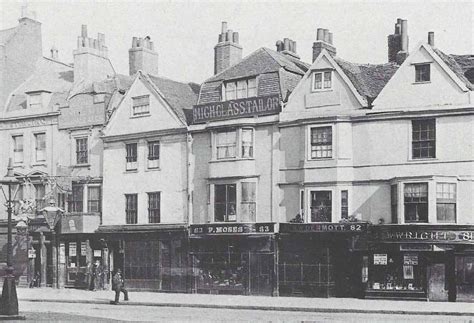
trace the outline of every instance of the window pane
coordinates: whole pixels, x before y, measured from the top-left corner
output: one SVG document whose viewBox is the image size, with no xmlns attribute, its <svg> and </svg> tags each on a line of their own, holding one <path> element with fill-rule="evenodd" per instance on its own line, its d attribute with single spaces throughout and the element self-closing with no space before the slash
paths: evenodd
<svg viewBox="0 0 474 323">
<path fill-rule="evenodd" d="M 311 222 L 331 222 L 332 206 L 332 196 L 331 198 L 332 192 L 330 191 L 311 191 Z"/>
<path fill-rule="evenodd" d="M 428 222 L 428 183 L 412 183 L 404 185 L 404 192 L 405 214 L 405 222 Z"/>
<path fill-rule="evenodd" d="M 243 129 L 242 132 L 242 157 L 245 158 L 252 158 L 253 156 L 253 129 Z"/>
<path fill-rule="evenodd" d="M 236 142 L 236 131 L 234 130 L 235 131 L 230 131 L 218 132 L 216 138 L 217 154 L 217 158 L 220 159 L 228 158 L 232 158 L 236 156 L 235 152 Z"/>
<path fill-rule="evenodd" d="M 133 115 L 135 116 L 140 115 L 144 115 L 149 114 L 149 109 L 150 103 L 149 96 L 148 95 L 144 96 L 136 97 L 132 98 L 133 104 Z"/>
<path fill-rule="evenodd" d="M 151 192 L 153 193 L 148 193 L 148 215 L 149 223 L 159 223 L 160 221 L 160 192 Z"/>
<path fill-rule="evenodd" d="M 14 162 L 19 163 L 23 162 L 23 136 L 14 136 L 12 137 L 13 141 L 14 161 Z"/>
<path fill-rule="evenodd" d="M 88 212 L 100 212 L 100 200 L 101 202 L 100 191 L 101 191 L 99 186 L 91 186 L 89 187 L 88 188 Z"/>
<path fill-rule="evenodd" d="M 429 82 L 430 80 L 430 64 L 425 64 L 421 65 L 415 65 L 415 82 Z"/>
<path fill-rule="evenodd" d="M 77 164 L 87 164 L 88 162 L 88 145 L 87 138 L 80 138 L 76 139 L 76 160 Z"/>
<path fill-rule="evenodd" d="M 346 190 L 342 190 L 341 193 L 341 218 L 343 219 L 347 219 L 348 217 L 348 191 Z"/>
<path fill-rule="evenodd" d="M 311 128 L 311 159 L 324 158 L 332 158 L 332 127 L 319 127 L 317 128 Z"/>
<path fill-rule="evenodd" d="M 321 73 L 314 73 L 314 89 L 322 89 L 322 78 L 323 74 Z"/>
<path fill-rule="evenodd" d="M 248 91 L 247 97 L 253 97 L 257 96 L 257 94 L 256 79 L 254 78 L 247 80 L 248 87 L 247 91 Z"/>
<path fill-rule="evenodd" d="M 392 223 L 397 223 L 398 221 L 398 185 L 394 184 L 396 185 L 391 185 L 391 211 Z"/>
<path fill-rule="evenodd" d="M 236 83 L 234 82 L 228 82 L 230 83 L 226 83 L 225 87 L 226 95 L 226 100 L 232 100 L 236 99 Z"/>
<path fill-rule="evenodd" d="M 332 72 L 330 71 L 326 72 L 324 72 L 324 88 L 331 88 L 332 84 Z"/>
<path fill-rule="evenodd" d="M 247 96 L 247 81 L 245 80 L 241 80 L 237 82 L 237 99 L 244 98 L 248 97 Z"/>
<path fill-rule="evenodd" d="M 126 169 L 128 170 L 132 170 L 137 169 L 137 143 L 132 143 L 130 144 L 126 144 Z"/>
<path fill-rule="evenodd" d="M 158 142 L 149 142 L 148 145 L 148 158 L 147 156 L 148 162 L 148 168 L 154 168 L 159 167 L 160 149 L 160 143 Z"/>
<path fill-rule="evenodd" d="M 46 159 L 46 135 L 43 133 L 39 134 L 35 134 L 35 145 L 36 157 L 36 161 L 45 161 Z"/>
<path fill-rule="evenodd" d="M 222 184 L 220 185 L 215 185 L 215 198 L 214 203 L 215 221 L 236 221 L 236 184 Z"/>
<path fill-rule="evenodd" d="M 125 194 L 126 200 L 126 204 L 125 208 L 126 214 L 126 223 L 129 224 L 136 224 L 137 222 L 137 194 Z"/>
<path fill-rule="evenodd" d="M 435 158 L 436 144 L 436 138 L 435 119 L 430 119 L 428 120 L 412 120 L 412 158 Z"/>
</svg>

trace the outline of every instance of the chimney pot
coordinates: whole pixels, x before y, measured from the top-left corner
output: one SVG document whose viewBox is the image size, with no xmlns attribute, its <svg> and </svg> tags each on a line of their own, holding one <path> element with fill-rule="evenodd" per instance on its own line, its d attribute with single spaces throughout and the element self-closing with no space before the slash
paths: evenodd
<svg viewBox="0 0 474 323">
<path fill-rule="evenodd" d="M 283 50 L 288 50 L 289 52 L 290 48 L 290 39 L 288 38 L 284 38 L 283 40 L 284 46 Z"/>
<path fill-rule="evenodd" d="M 328 42 L 329 36 L 329 31 L 328 29 L 324 29 L 324 36 L 323 41 L 327 42 L 328 44 L 329 40 Z"/>
<path fill-rule="evenodd" d="M 87 36 L 87 25 L 82 25 L 81 28 L 81 36 L 84 38 L 88 37 Z"/>
<path fill-rule="evenodd" d="M 154 51 L 154 42 L 152 41 L 150 41 L 150 50 Z"/>
<path fill-rule="evenodd" d="M 233 31 L 230 29 L 228 29 L 226 35 L 226 41 L 232 42 L 232 37 Z"/>
<path fill-rule="evenodd" d="M 329 44 L 333 45 L 333 34 L 334 33 L 330 32 L 328 34 L 328 40 Z"/>
<path fill-rule="evenodd" d="M 293 47 L 293 51 L 296 55 L 297 50 L 296 47 L 296 41 L 292 41 Z"/>
<path fill-rule="evenodd" d="M 137 37 L 133 37 L 132 40 L 132 48 L 136 48 L 137 46 L 137 41 L 138 43 Z"/>
<path fill-rule="evenodd" d="M 227 22 L 224 21 L 222 22 L 221 33 L 226 33 L 227 31 Z"/>
<path fill-rule="evenodd" d="M 319 41 L 323 41 L 324 39 L 324 29 L 322 28 L 318 28 L 317 31 L 317 36 L 316 40 Z"/>
<path fill-rule="evenodd" d="M 233 32 L 233 42 L 237 44 L 239 43 L 239 33 L 237 32 Z"/>
<path fill-rule="evenodd" d="M 408 52 L 408 43 L 407 24 L 407 20 L 402 20 L 401 23 L 401 50 L 405 52 Z"/>
<path fill-rule="evenodd" d="M 429 33 L 428 31 L 428 44 L 433 47 L 435 46 L 434 43 L 434 32 L 430 31 Z"/>
<path fill-rule="evenodd" d="M 279 39 L 276 43 L 276 46 L 277 52 L 281 52 L 283 49 L 282 50 L 283 46 L 283 42 L 280 40 Z"/>
</svg>

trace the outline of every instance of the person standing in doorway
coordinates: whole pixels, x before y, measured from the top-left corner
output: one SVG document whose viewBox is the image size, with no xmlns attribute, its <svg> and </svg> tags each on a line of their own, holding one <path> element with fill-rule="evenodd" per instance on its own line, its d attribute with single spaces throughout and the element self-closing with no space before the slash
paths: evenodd
<svg viewBox="0 0 474 323">
<path fill-rule="evenodd" d="M 128 301 L 129 300 L 128 296 L 128 292 L 125 288 L 125 284 L 123 276 L 120 268 L 118 268 L 114 276 L 113 277 L 112 283 L 112 287 L 115 292 L 115 301 L 111 302 L 113 304 L 119 304 L 120 292 L 123 292 L 124 296 L 124 301 Z"/>
</svg>

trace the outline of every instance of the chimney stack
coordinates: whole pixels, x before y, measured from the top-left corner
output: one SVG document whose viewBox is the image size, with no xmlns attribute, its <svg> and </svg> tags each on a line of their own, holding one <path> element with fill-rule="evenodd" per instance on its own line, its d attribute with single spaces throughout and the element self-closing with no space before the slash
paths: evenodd
<svg viewBox="0 0 474 323">
<path fill-rule="evenodd" d="M 430 31 L 429 33 L 428 31 L 428 44 L 433 47 L 435 47 L 434 40 L 434 32 Z"/>
<path fill-rule="evenodd" d="M 288 38 L 284 38 L 283 41 L 279 40 L 276 43 L 276 48 L 277 52 L 293 57 L 300 60 L 300 56 L 296 53 L 296 41 L 293 40 Z"/>
<path fill-rule="evenodd" d="M 218 37 L 218 42 L 214 48 L 214 74 L 218 74 L 225 69 L 239 62 L 242 58 L 242 47 L 239 43 L 239 33 L 228 29 L 227 22 L 222 22 L 221 31 Z"/>
<path fill-rule="evenodd" d="M 81 34 L 77 39 L 77 49 L 73 51 L 74 59 L 74 82 L 79 82 L 80 80 L 95 81 L 100 81 L 116 74 L 108 58 L 108 51 L 105 45 L 105 35 L 100 33 L 98 35 L 97 39 L 88 37 L 87 25 L 81 25 Z"/>
<path fill-rule="evenodd" d="M 158 74 L 158 53 L 154 49 L 154 44 L 149 36 L 144 38 L 132 37 L 132 46 L 129 50 L 129 75 L 131 76 L 135 74 L 141 69 L 144 73 L 151 74 L 157 76 Z"/>
<path fill-rule="evenodd" d="M 331 56 L 336 56 L 336 49 L 333 44 L 333 35 L 328 29 L 318 28 L 316 34 L 316 42 L 313 43 L 313 52 L 312 61 L 314 62 L 318 56 L 319 56 L 323 49 L 327 50 Z"/>
<path fill-rule="evenodd" d="M 388 36 L 388 61 L 394 63 L 401 65 L 408 55 L 408 42 L 409 40 L 407 30 L 407 20 L 402 19 L 398 18 L 395 26 L 395 30 L 394 34 Z"/>
</svg>

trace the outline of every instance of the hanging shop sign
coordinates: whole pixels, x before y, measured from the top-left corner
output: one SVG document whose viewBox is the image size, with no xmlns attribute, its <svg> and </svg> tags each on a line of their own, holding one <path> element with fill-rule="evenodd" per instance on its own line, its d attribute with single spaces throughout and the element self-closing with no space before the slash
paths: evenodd
<svg viewBox="0 0 474 323">
<path fill-rule="evenodd" d="M 367 232 L 367 223 L 280 223 L 280 233 L 284 233 L 321 232 Z"/>
<path fill-rule="evenodd" d="M 280 98 L 279 94 L 276 95 L 264 96 L 240 99 L 197 105 L 193 106 L 193 124 L 217 120 L 238 118 L 245 117 L 266 115 L 279 113 L 281 111 Z"/>
<path fill-rule="evenodd" d="M 28 249 L 28 258 L 31 259 L 35 259 L 36 257 L 36 250 L 34 249 Z"/>
<path fill-rule="evenodd" d="M 65 256 L 65 245 L 64 243 L 60 243 L 59 252 L 59 262 L 60 264 L 64 264 L 66 263 Z"/>
<path fill-rule="evenodd" d="M 377 227 L 373 227 L 373 239 L 382 242 L 406 242 L 441 243 L 461 243 L 474 244 L 474 227 L 470 227 L 466 230 L 453 230 L 450 228 L 436 228 L 432 226 L 414 227 L 407 228 L 406 226 L 381 226 Z"/>
<path fill-rule="evenodd" d="M 78 256 L 77 255 L 77 246 L 75 242 L 70 242 L 69 245 L 69 256 L 72 257 Z"/>
<path fill-rule="evenodd" d="M 192 235 L 198 235 L 221 234 L 225 235 L 228 234 L 249 234 L 270 233 L 274 233 L 274 223 L 236 223 L 232 224 L 214 224 L 192 225 L 190 229 Z"/>
<path fill-rule="evenodd" d="M 374 265 L 387 265 L 387 254 L 375 254 L 373 255 Z"/>
</svg>

